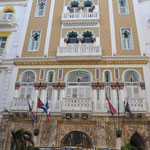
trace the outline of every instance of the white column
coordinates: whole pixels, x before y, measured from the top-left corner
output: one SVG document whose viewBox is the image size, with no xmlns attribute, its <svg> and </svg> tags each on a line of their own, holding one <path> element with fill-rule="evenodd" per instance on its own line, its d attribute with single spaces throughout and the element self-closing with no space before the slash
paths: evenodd
<svg viewBox="0 0 150 150">
<path fill-rule="evenodd" d="M 54 87 L 53 94 L 53 105 L 52 103 L 53 107 L 54 111 L 55 111 L 56 105 L 58 98 L 58 86 L 52 86 Z"/>
<path fill-rule="evenodd" d="M 20 85 L 21 84 L 17 83 L 15 85 L 14 98 L 18 98 L 19 96 L 19 91 Z"/>
<path fill-rule="evenodd" d="M 105 104 L 105 95 L 104 84 L 100 84 L 100 106 L 101 112 L 103 112 L 104 114 L 105 110 L 104 108 Z"/>
<path fill-rule="evenodd" d="M 42 83 L 41 86 L 42 88 L 40 98 L 44 105 L 45 103 L 46 105 L 47 97 L 46 91 L 47 85 L 46 83 Z"/>
<path fill-rule="evenodd" d="M 150 111 L 150 102 L 148 101 L 150 97 L 150 91 L 149 93 L 150 87 L 150 71 L 149 66 L 145 66 L 144 68 L 143 66 L 144 79 L 145 81 L 146 93 L 145 103 L 147 107 L 147 109 L 146 107 L 147 111 Z"/>
<path fill-rule="evenodd" d="M 112 55 L 116 55 L 116 45 L 115 32 L 114 20 L 113 7 L 113 1 L 111 0 L 109 0 L 109 9 L 110 23 L 111 39 L 112 51 Z"/>
<path fill-rule="evenodd" d="M 124 90 L 124 84 L 122 83 L 118 83 L 119 89 L 119 94 L 120 108 L 120 112 L 124 112 L 125 107 L 124 104 L 125 99 Z"/>
<path fill-rule="evenodd" d="M 118 110 L 118 100 L 117 95 L 116 82 L 115 84 L 111 84 L 112 90 L 112 103 L 114 104 L 112 104 L 115 109 Z"/>
<path fill-rule="evenodd" d="M 40 84 L 36 83 L 34 84 L 35 88 L 35 91 L 33 99 L 33 111 L 37 111 L 37 102 L 39 94 L 39 90 Z"/>
<path fill-rule="evenodd" d="M 97 110 L 96 106 L 97 104 L 97 87 L 93 87 L 92 93 L 93 107 L 93 112 L 96 112 Z"/>
<path fill-rule="evenodd" d="M 143 109 L 146 110 L 147 110 L 146 106 L 147 108 L 146 104 L 146 100 L 147 102 L 146 96 L 145 83 L 141 83 L 141 96 L 143 99 Z"/>
<path fill-rule="evenodd" d="M 49 14 L 49 19 L 47 31 L 46 39 L 47 39 L 45 43 L 44 56 L 48 56 L 49 43 L 50 43 L 51 32 L 53 19 L 53 14 L 54 10 L 55 6 L 54 8 L 55 4 L 55 0 L 52 0 L 51 2 L 51 6 Z"/>
</svg>

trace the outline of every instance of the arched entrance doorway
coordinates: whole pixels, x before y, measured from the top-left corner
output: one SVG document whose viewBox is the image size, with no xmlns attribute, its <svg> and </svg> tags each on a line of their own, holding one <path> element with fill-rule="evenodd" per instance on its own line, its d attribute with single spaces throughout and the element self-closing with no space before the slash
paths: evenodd
<svg viewBox="0 0 150 150">
<path fill-rule="evenodd" d="M 131 138 L 130 141 L 131 145 L 136 147 L 137 149 L 138 150 L 148 150 L 145 142 L 141 135 L 139 133 L 135 132 Z"/>
<path fill-rule="evenodd" d="M 75 146 L 79 145 L 83 147 L 81 148 L 88 148 L 93 147 L 91 140 L 89 137 L 89 136 L 82 132 L 76 131 L 75 131 L 68 133 L 62 140 L 61 145 L 64 146 Z"/>
</svg>

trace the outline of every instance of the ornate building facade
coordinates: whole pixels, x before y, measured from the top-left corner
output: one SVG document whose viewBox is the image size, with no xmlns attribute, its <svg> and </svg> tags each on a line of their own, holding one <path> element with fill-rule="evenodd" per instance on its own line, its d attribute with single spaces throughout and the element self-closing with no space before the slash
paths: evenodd
<svg viewBox="0 0 150 150">
<path fill-rule="evenodd" d="M 1 15 L 0 28 L 0 55 L 5 49 L 8 55 L 0 57 L 0 70 L 1 104 L 1 111 L 3 115 L 1 122 L 1 131 L 2 135 L 1 140 L 2 150 L 13 148 L 13 144 L 11 141 L 11 131 L 24 128 L 33 132 L 35 125 L 39 123 L 42 113 L 40 109 L 37 109 L 37 101 L 39 97 L 45 105 L 48 99 L 51 115 L 50 123 L 44 117 L 39 128 L 40 132 L 38 136 L 34 136 L 35 145 L 42 148 L 47 147 L 74 146 L 79 145 L 85 147 L 120 149 L 121 145 L 129 141 L 135 146 L 144 150 L 150 149 L 150 121 L 149 117 L 150 107 L 150 69 L 148 48 L 149 44 L 147 32 L 150 32 L 147 20 L 142 20 L 149 16 L 145 12 L 149 9 L 150 5 L 149 1 L 127 0 L 28 0 L 22 0 L 22 2 L 5 2 L 1 0 L 2 6 L 0 10 Z M 32 108 L 38 117 L 38 119 L 33 125 L 29 116 L 29 109 L 27 101 L 27 97 Z M 117 111 L 113 118 L 110 112 L 107 99 L 109 99 L 111 103 Z M 128 113 L 125 113 L 125 107 L 128 102 L 134 117 L 130 118 Z M 18 25 L 10 19 L 18 9 Z M 116 135 L 116 131 L 122 131 L 121 135 Z M 9 33 L 11 35 L 8 41 Z M 139 11 L 142 7 L 143 11 Z"/>
</svg>

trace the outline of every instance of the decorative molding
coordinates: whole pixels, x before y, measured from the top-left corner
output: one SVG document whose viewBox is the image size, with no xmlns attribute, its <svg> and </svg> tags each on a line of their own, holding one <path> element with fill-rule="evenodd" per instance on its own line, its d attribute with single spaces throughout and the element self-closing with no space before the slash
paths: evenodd
<svg viewBox="0 0 150 150">
<path fill-rule="evenodd" d="M 62 26 L 63 28 L 67 28 L 70 27 L 68 28 L 73 27 L 75 28 L 78 27 L 76 28 L 80 27 L 78 28 L 85 27 L 98 27 L 98 24 L 100 23 L 96 22 L 73 22 L 69 23 L 63 23 Z"/>
<path fill-rule="evenodd" d="M 149 62 L 146 60 L 125 60 L 123 61 L 92 61 L 94 62 L 90 61 L 91 62 L 87 61 L 80 61 L 82 62 L 74 61 L 70 62 L 66 61 L 57 61 L 51 62 L 43 61 L 39 62 L 41 61 L 33 62 L 34 61 L 28 62 L 15 62 L 13 63 L 17 66 L 27 66 L 42 65 L 124 65 L 129 64 L 127 65 L 132 64 L 146 64 Z"/>
</svg>

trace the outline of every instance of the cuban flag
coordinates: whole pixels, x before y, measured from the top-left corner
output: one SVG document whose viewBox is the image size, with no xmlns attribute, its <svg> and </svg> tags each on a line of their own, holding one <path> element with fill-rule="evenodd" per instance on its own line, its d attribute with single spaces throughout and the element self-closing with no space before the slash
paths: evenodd
<svg viewBox="0 0 150 150">
<path fill-rule="evenodd" d="M 107 96 L 106 98 L 108 102 L 109 108 L 112 115 L 113 116 L 116 112 L 116 110 L 111 103 L 108 98 Z"/>
<path fill-rule="evenodd" d="M 46 107 L 44 105 L 40 98 L 38 98 L 38 102 L 37 107 L 41 109 L 42 109 L 47 113 Z"/>
<path fill-rule="evenodd" d="M 45 105 L 43 103 L 40 99 L 39 97 L 38 99 L 38 108 L 43 109 L 47 116 L 48 123 L 50 120 L 48 119 L 52 116 L 51 115 L 49 111 L 49 108 L 48 99 Z"/>
<path fill-rule="evenodd" d="M 51 115 L 49 111 L 49 108 L 48 99 L 45 105 L 47 113 L 47 117 L 48 123 L 50 120 Z"/>
</svg>

